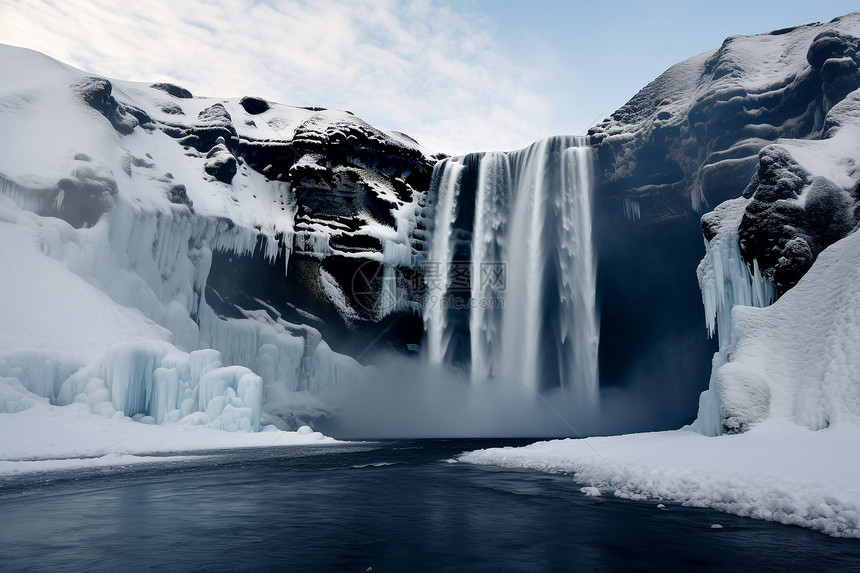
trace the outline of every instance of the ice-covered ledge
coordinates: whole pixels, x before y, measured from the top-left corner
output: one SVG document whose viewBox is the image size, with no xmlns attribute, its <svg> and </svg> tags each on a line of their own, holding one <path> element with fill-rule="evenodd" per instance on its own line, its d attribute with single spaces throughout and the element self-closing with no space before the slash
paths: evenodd
<svg viewBox="0 0 860 573">
<path fill-rule="evenodd" d="M 0 384 L 0 404 L 15 400 L 20 410 L 0 415 L 0 476 L 4 475 L 106 466 L 126 465 L 183 459 L 175 456 L 165 457 L 167 453 L 238 448 L 336 444 L 341 443 L 312 430 L 306 426 L 294 432 L 279 431 L 273 426 L 264 426 L 260 432 L 231 432 L 190 425 L 151 425 L 134 422 L 130 418 L 108 419 L 91 413 L 86 405 L 53 406 L 29 393 L 21 392 L 15 393 L 13 388 Z"/>
</svg>

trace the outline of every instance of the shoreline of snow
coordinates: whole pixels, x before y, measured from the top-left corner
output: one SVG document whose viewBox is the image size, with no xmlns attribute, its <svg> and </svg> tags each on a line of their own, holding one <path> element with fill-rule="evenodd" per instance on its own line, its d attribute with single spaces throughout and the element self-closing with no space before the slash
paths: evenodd
<svg viewBox="0 0 860 573">
<path fill-rule="evenodd" d="M 0 461 L 0 477 L 18 477 L 30 474 L 36 474 L 60 472 L 71 470 L 89 469 L 111 467 L 125 467 L 172 461 L 187 461 L 192 459 L 196 456 L 141 456 L 125 454 L 107 454 L 107 455 L 90 458 L 57 458 L 34 460 L 6 460 Z"/>
<path fill-rule="evenodd" d="M 271 447 L 317 445 L 339 445 L 345 443 L 312 431 L 306 427 L 294 432 L 281 431 L 267 425 L 261 432 L 231 432 L 190 425 L 152 425 L 133 421 L 128 417 L 108 419 L 91 413 L 86 405 L 53 406 L 43 403 L 37 403 L 23 411 L 0 414 L 0 476 L 7 475 L 114 465 L 124 465 L 175 460 L 188 460 L 187 456 L 172 456 L 164 454 L 255 447 Z"/>
<path fill-rule="evenodd" d="M 710 437 L 684 430 L 605 437 L 540 442 L 519 448 L 496 448 L 466 452 L 457 457 L 458 462 L 568 474 L 586 488 L 597 488 L 601 493 L 627 499 L 677 503 L 689 507 L 709 508 L 741 516 L 810 528 L 835 537 L 860 538 L 860 456 L 856 456 L 860 435 L 859 429 L 826 429 L 815 431 L 795 425 L 774 422 L 763 424 L 744 434 Z"/>
</svg>

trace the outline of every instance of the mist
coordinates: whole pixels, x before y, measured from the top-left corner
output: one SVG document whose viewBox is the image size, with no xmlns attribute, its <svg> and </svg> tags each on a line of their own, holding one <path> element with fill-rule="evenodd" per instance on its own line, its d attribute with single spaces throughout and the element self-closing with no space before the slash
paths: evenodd
<svg viewBox="0 0 860 573">
<path fill-rule="evenodd" d="M 602 391 L 599 407 L 592 409 L 577 405 L 574 393 L 562 390 L 540 392 L 515 376 L 500 376 L 489 380 L 473 382 L 464 370 L 432 364 L 418 357 L 409 357 L 391 352 L 375 356 L 373 374 L 367 382 L 325 397 L 326 402 L 335 408 L 339 415 L 319 429 L 336 438 L 345 439 L 496 437 L 570 438 L 666 429 L 662 414 L 666 399 L 648 393 L 646 388 L 612 388 Z"/>
</svg>

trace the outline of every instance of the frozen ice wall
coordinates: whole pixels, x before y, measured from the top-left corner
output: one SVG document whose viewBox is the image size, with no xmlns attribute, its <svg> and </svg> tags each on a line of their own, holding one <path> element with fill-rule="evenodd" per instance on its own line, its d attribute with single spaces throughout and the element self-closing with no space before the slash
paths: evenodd
<svg viewBox="0 0 860 573">
<path fill-rule="evenodd" d="M 738 227 L 749 199 L 739 198 L 723 203 L 703 218 L 704 225 L 710 228 L 715 235 L 705 242 L 706 253 L 698 267 L 697 274 L 701 290 L 707 329 L 710 336 L 719 335 L 719 351 L 714 355 L 709 388 L 700 395 L 698 418 L 689 428 L 713 436 L 723 433 L 723 402 L 725 398 L 718 374 L 719 370 L 728 360 L 728 353 L 737 340 L 737 333 L 732 315 L 735 306 L 766 307 L 776 300 L 776 290 L 770 280 L 761 273 L 756 261 L 751 270 L 742 257 L 738 244 Z"/>
</svg>

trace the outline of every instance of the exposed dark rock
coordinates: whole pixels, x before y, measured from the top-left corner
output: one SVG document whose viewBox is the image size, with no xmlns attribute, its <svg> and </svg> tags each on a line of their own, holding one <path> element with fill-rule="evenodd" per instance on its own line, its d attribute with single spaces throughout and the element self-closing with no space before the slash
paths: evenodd
<svg viewBox="0 0 860 573">
<path fill-rule="evenodd" d="M 112 199 L 118 192 L 116 181 L 109 173 L 87 166 L 81 166 L 74 169 L 72 175 L 58 181 L 57 187 L 63 195 L 58 216 L 76 228 L 93 226 L 105 212 L 109 210 L 112 205 Z"/>
<path fill-rule="evenodd" d="M 191 135 L 187 135 L 178 139 L 178 143 L 183 146 L 190 147 L 197 149 L 202 148 L 202 143 L 200 139 L 197 135 L 193 134 Z"/>
<path fill-rule="evenodd" d="M 120 103 L 111 95 L 112 85 L 110 81 L 106 79 L 92 76 L 81 78 L 70 87 L 82 98 L 84 102 L 103 115 L 120 134 L 128 135 L 139 125 L 154 127 L 152 120 L 146 113 L 135 107 Z"/>
<path fill-rule="evenodd" d="M 230 115 L 222 103 L 215 103 L 198 114 L 197 122 L 189 126 L 177 125 L 159 125 L 160 129 L 170 136 L 178 140 L 179 145 L 193 148 L 200 153 L 207 153 L 218 143 L 219 137 L 232 154 L 239 148 L 239 140 Z"/>
<path fill-rule="evenodd" d="M 198 113 L 198 118 L 200 121 L 227 126 L 232 126 L 232 118 L 222 103 L 216 103 Z"/>
<path fill-rule="evenodd" d="M 169 83 L 155 83 L 149 86 L 152 88 L 158 89 L 167 93 L 172 96 L 182 99 L 189 99 L 193 97 L 192 93 L 188 90 L 179 86 Z"/>
<path fill-rule="evenodd" d="M 164 181 L 169 184 L 167 195 L 169 201 L 176 204 L 183 204 L 193 209 L 193 203 L 187 194 L 186 186 L 182 184 L 171 184 L 170 180 Z"/>
<path fill-rule="evenodd" d="M 106 79 L 97 77 L 85 77 L 80 80 L 71 86 L 80 96 L 86 103 L 101 113 L 105 113 L 109 111 L 111 107 L 111 99 L 112 85 L 110 81 Z"/>
<path fill-rule="evenodd" d="M 269 103 L 265 100 L 261 98 L 250 96 L 245 96 L 240 100 L 240 104 L 248 114 L 257 115 L 265 112 L 270 109 Z"/>
<path fill-rule="evenodd" d="M 185 115 L 185 114 L 181 107 L 176 104 L 172 102 L 164 102 L 160 108 L 163 113 L 170 115 Z"/>
<path fill-rule="evenodd" d="M 772 278 L 780 295 L 795 285 L 806 272 L 823 249 L 852 232 L 856 222 L 853 214 L 854 202 L 851 195 L 824 177 L 810 177 L 780 145 L 773 145 L 762 150 L 757 173 L 743 194 L 751 198 L 739 228 L 739 245 L 746 261 L 750 264 L 755 259 L 763 271 Z"/>
<path fill-rule="evenodd" d="M 230 184 L 237 171 L 237 160 L 225 145 L 223 138 L 219 138 L 215 146 L 208 152 L 204 166 L 205 171 L 219 181 Z"/>
<path fill-rule="evenodd" d="M 841 33 L 835 30 L 828 30 L 815 37 L 807 53 L 807 60 L 813 69 L 821 79 L 823 90 L 829 102 L 835 103 L 841 100 L 849 93 L 860 87 L 860 40 L 855 37 Z"/>
</svg>

